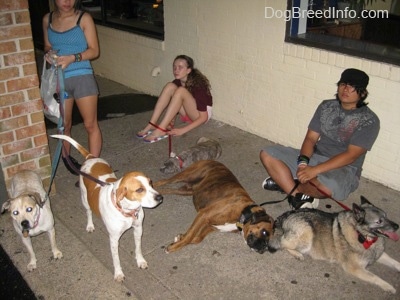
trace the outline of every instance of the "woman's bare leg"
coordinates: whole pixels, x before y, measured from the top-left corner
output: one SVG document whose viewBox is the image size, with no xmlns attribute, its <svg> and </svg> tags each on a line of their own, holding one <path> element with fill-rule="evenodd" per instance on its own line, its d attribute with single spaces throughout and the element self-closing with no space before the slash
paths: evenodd
<svg viewBox="0 0 400 300">
<path fill-rule="evenodd" d="M 97 94 L 92 96 L 89 96 L 77 99 L 76 103 L 83 119 L 83 122 L 88 135 L 88 139 L 89 149 L 90 153 L 99 158 L 101 152 L 102 144 L 102 136 L 101 131 L 98 124 L 97 115 L 97 110 L 98 98 Z"/>
</svg>

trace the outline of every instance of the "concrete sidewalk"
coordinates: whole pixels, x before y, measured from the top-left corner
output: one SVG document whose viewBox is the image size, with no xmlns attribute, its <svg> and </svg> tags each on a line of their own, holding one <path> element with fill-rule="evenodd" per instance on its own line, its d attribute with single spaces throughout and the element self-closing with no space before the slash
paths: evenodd
<svg viewBox="0 0 400 300">
<path fill-rule="evenodd" d="M 164 247 L 173 241 L 176 234 L 185 232 L 195 218 L 195 211 L 189 197 L 167 195 L 161 205 L 154 209 L 145 209 L 144 231 L 142 242 L 144 256 L 150 267 L 146 270 L 139 270 L 134 259 L 134 246 L 132 230 L 127 231 L 120 239 L 121 264 L 127 280 L 122 284 L 113 282 L 113 270 L 108 235 L 100 219 L 94 219 L 96 230 L 89 235 L 86 231 L 86 214 L 80 200 L 79 189 L 74 187 L 77 177 L 71 176 L 61 163 L 55 178 L 57 194 L 50 199 L 56 223 L 57 242 L 65 258 L 59 261 L 52 260 L 49 242 L 46 234 L 32 239 L 38 260 L 36 271 L 27 273 L 28 254 L 14 230 L 9 218 L 4 216 L 0 218 L 1 237 L 0 242 L 33 290 L 39 299 L 245 299 L 399 299 L 400 291 L 395 295 L 385 293 L 379 288 L 346 274 L 338 265 L 312 260 L 298 261 L 286 252 L 257 254 L 250 249 L 239 234 L 213 232 L 199 245 L 190 245 L 175 253 L 165 254 Z M 272 142 L 211 119 L 209 123 L 181 137 L 174 137 L 172 141 L 173 152 L 178 153 L 195 143 L 199 137 L 204 136 L 218 140 L 222 147 L 222 155 L 219 160 L 231 169 L 256 203 L 282 199 L 282 194 L 264 191 L 260 184 L 267 175 L 259 160 L 259 150 Z M 159 170 L 168 155 L 168 139 L 149 145 L 134 137 L 134 133 L 143 128 L 150 118 L 151 112 L 146 112 L 100 122 L 104 140 L 102 156 L 113 166 L 118 177 L 127 171 L 140 170 L 156 181 L 165 177 Z M 363 178 L 359 189 L 344 202 L 349 207 L 353 201 L 359 203 L 359 196 L 363 195 L 376 205 L 386 210 L 390 218 L 400 223 L 400 193 Z M 370 270 L 400 290 L 400 273 L 379 265 L 373 265 Z M 101 78 L 99 82 L 103 97 L 108 93 L 128 93 L 133 91 Z M 290 208 L 286 202 L 265 206 L 268 213 L 275 218 Z M 86 134 L 81 123 L 73 127 L 73 137 L 86 146 Z M 387 253 L 400 261 L 400 244 L 388 240 Z M 331 200 L 321 200 L 319 208 L 330 212 L 339 211 L 340 207 Z M 57 142 L 50 138 L 51 154 Z M 71 155 L 82 160 L 75 150 Z M 53 134 L 57 131 L 53 129 L 47 133 Z"/>
</svg>

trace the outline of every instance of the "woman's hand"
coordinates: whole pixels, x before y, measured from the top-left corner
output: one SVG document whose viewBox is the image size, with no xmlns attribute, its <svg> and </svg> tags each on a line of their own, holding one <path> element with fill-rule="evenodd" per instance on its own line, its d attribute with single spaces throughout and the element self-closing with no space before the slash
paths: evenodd
<svg viewBox="0 0 400 300">
<path fill-rule="evenodd" d="M 61 66 L 63 70 L 64 69 L 68 67 L 68 65 L 74 62 L 75 62 L 75 55 L 58 56 L 56 51 L 50 50 L 45 54 L 45 58 L 48 63 L 53 65 L 56 66 Z"/>
<path fill-rule="evenodd" d="M 45 53 L 45 58 L 48 63 L 55 66 L 57 65 L 57 60 L 58 56 L 57 55 L 57 51 L 51 50 L 49 50 L 49 51 Z"/>
<path fill-rule="evenodd" d="M 57 65 L 62 67 L 62 69 L 63 69 L 67 68 L 69 64 L 73 63 L 75 60 L 75 56 L 73 55 L 67 55 L 65 56 L 58 56 L 57 59 Z"/>
</svg>

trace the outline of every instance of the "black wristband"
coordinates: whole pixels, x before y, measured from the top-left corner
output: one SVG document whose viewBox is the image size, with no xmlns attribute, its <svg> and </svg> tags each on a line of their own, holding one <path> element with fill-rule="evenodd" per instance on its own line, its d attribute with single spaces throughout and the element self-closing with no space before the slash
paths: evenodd
<svg viewBox="0 0 400 300">
<path fill-rule="evenodd" d="M 75 58 L 75 62 L 80 62 L 82 59 L 82 54 L 80 53 L 76 53 L 78 54 L 74 54 Z"/>
<path fill-rule="evenodd" d="M 308 165 L 308 164 L 310 160 L 310 158 L 308 156 L 300 154 L 297 159 L 297 165 L 304 164 Z"/>
</svg>

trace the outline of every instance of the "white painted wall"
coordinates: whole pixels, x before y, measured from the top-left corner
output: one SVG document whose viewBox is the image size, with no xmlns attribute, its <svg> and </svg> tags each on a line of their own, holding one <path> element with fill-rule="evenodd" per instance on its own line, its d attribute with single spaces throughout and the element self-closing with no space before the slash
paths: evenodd
<svg viewBox="0 0 400 300">
<path fill-rule="evenodd" d="M 284 43 L 285 21 L 281 19 L 264 19 L 264 7 L 268 6 L 278 10 L 286 10 L 286 1 L 278 0 L 184 0 L 169 0 L 164 2 L 165 18 L 165 41 L 163 42 L 99 26 L 98 31 L 101 48 L 101 57 L 93 63 L 96 72 L 108 78 L 149 94 L 158 95 L 165 83 L 172 80 L 172 59 L 179 54 L 186 54 L 193 57 L 198 68 L 210 79 L 214 101 L 214 113 L 213 118 L 278 143 L 299 147 L 305 134 L 308 123 L 317 105 L 324 99 L 332 98 L 336 91 L 336 84 L 343 69 L 351 67 L 360 68 L 370 75 L 369 96 L 370 108 L 376 112 L 381 121 L 381 132 L 372 150 L 367 156 L 364 166 L 363 176 L 400 191 L 400 70 L 398 66 L 368 60 L 309 47 Z M 151 70 L 156 66 L 161 67 L 161 74 L 157 77 L 151 77 Z"/>
</svg>

